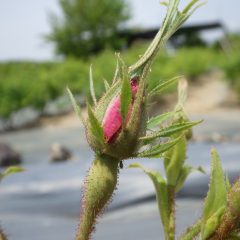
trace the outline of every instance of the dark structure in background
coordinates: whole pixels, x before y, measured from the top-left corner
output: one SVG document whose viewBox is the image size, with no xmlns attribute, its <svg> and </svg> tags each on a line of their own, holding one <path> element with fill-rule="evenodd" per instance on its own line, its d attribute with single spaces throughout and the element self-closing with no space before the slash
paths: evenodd
<svg viewBox="0 0 240 240">
<path fill-rule="evenodd" d="M 210 22 L 212 23 L 207 23 L 195 25 L 185 26 L 181 28 L 172 36 L 170 40 L 170 44 L 171 44 L 176 48 L 183 46 L 204 46 L 207 44 L 200 38 L 200 33 L 212 30 L 221 30 L 225 36 L 227 34 L 227 30 L 222 23 L 218 22 Z M 126 47 L 129 48 L 133 43 L 137 41 L 152 40 L 159 30 L 157 28 L 155 29 L 141 30 L 133 32 L 132 30 L 128 30 L 122 31 L 119 35 L 120 37 L 125 39 L 126 41 Z"/>
</svg>

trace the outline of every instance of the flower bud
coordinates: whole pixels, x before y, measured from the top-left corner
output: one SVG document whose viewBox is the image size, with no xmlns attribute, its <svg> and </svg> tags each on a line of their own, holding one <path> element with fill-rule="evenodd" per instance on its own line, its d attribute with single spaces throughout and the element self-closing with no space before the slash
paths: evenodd
<svg viewBox="0 0 240 240">
<path fill-rule="evenodd" d="M 121 113 L 121 83 L 116 89 L 115 94 L 112 94 L 111 98 L 108 98 L 115 86 L 111 87 L 103 98 L 99 101 L 99 105 L 96 106 L 94 111 L 93 111 L 102 130 L 103 139 L 100 142 L 93 133 L 91 124 L 88 124 L 87 131 L 87 135 L 88 141 L 94 150 L 101 154 L 104 154 L 120 160 L 132 157 L 135 151 L 138 144 L 138 140 L 139 136 L 143 133 L 142 128 L 143 130 L 146 124 L 144 101 L 145 88 L 145 82 L 142 78 L 140 81 L 138 77 L 135 77 L 130 80 L 130 92 L 131 90 L 130 102 L 125 119 L 123 117 Z M 100 105 L 105 107 L 105 109 L 101 108 Z M 89 117 L 89 123 L 91 122 L 90 115 Z M 105 111 L 103 113 L 99 111 Z"/>
</svg>

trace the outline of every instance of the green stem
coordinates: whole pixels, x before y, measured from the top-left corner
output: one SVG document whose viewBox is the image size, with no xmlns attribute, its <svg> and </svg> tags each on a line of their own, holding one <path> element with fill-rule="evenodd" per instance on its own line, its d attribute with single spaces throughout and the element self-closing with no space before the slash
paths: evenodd
<svg viewBox="0 0 240 240">
<path fill-rule="evenodd" d="M 168 185 L 168 195 L 170 210 L 169 223 L 168 240 L 174 240 L 175 238 L 175 187 L 173 186 Z"/>
<path fill-rule="evenodd" d="M 188 228 L 184 234 L 180 237 L 180 240 L 191 240 L 195 238 L 200 233 L 201 229 L 201 219 L 199 219 L 195 224 Z"/>
<path fill-rule="evenodd" d="M 111 199 L 111 198 L 116 187 L 118 174 L 118 166 L 119 160 L 115 159 L 108 156 L 99 156 L 97 155 L 89 171 L 89 173 L 85 180 L 84 192 L 82 199 L 82 211 L 80 217 L 80 224 L 76 236 L 76 240 L 89 240 L 93 231 L 95 227 L 97 217 L 102 213 L 104 209 Z"/>
</svg>

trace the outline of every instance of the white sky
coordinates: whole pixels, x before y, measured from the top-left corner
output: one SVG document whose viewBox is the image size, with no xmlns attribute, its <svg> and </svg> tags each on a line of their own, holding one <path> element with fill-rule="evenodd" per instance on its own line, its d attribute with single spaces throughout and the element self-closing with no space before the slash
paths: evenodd
<svg viewBox="0 0 240 240">
<path fill-rule="evenodd" d="M 28 59 L 39 60 L 54 59 L 54 47 L 45 43 L 42 37 L 44 33 L 48 33 L 50 29 L 47 17 L 47 11 L 60 12 L 58 4 L 58 0 L 0 0 L 0 61 Z M 222 21 L 230 31 L 240 31 L 240 16 L 239 12 L 240 8 L 240 0 L 209 0 L 208 3 L 199 10 L 189 19 L 188 24 L 197 23 L 203 23 L 209 21 Z M 160 0 L 128 0 L 132 7 L 132 12 L 133 18 L 128 24 L 132 26 L 145 27 L 156 27 L 160 25 L 164 12 L 164 8 L 159 5 Z M 187 0 L 181 0 L 184 4 L 188 2 Z"/>
</svg>

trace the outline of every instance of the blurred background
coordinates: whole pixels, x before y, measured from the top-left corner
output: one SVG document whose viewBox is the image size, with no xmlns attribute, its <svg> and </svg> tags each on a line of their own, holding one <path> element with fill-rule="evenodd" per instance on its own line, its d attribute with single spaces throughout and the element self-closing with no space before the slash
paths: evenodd
<svg viewBox="0 0 240 240">
<path fill-rule="evenodd" d="M 98 98 L 104 92 L 104 79 L 110 83 L 113 76 L 116 63 L 114 52 L 120 52 L 124 60 L 129 64 L 134 63 L 145 50 L 151 40 L 156 34 L 164 16 L 165 8 L 156 0 L 44 0 L 40 1 L 24 0 L 1 0 L 0 6 L 0 172 L 7 166 L 19 164 L 25 168 L 25 172 L 13 175 L 3 180 L 0 186 L 0 224 L 12 240 L 24 240 L 73 239 L 77 227 L 80 208 L 81 190 L 85 174 L 93 158 L 93 153 L 87 145 L 82 126 L 73 112 L 65 91 L 67 85 L 73 92 L 84 109 L 86 99 L 90 99 L 88 79 L 89 65 L 93 65 L 94 83 Z M 149 87 L 152 88 L 160 82 L 181 74 L 189 81 L 189 93 L 186 110 L 192 120 L 204 119 L 204 123 L 194 128 L 194 136 L 189 145 L 187 161 L 194 166 L 203 166 L 208 174 L 210 168 L 210 150 L 212 146 L 216 147 L 222 159 L 224 168 L 232 182 L 240 175 L 240 17 L 239 13 L 240 2 L 235 0 L 210 0 L 193 15 L 184 26 L 176 32 L 157 58 L 149 76 Z M 126 169 L 129 163 L 138 161 L 147 167 L 162 171 L 161 159 L 151 160 L 134 159 L 125 163 L 119 178 L 119 185 L 112 203 L 98 226 L 93 239 L 125 239 L 154 240 L 161 239 L 163 235 L 155 200 L 154 189 L 149 179 L 140 170 Z M 177 230 L 179 234 L 201 214 L 201 205 L 208 188 L 208 175 L 193 173 L 178 196 L 177 221 Z M 151 116 L 173 108 L 176 101 L 176 86 L 172 86 L 160 96 L 154 99 L 149 111 Z M 183 6 L 188 2 L 183 0 Z"/>
</svg>

